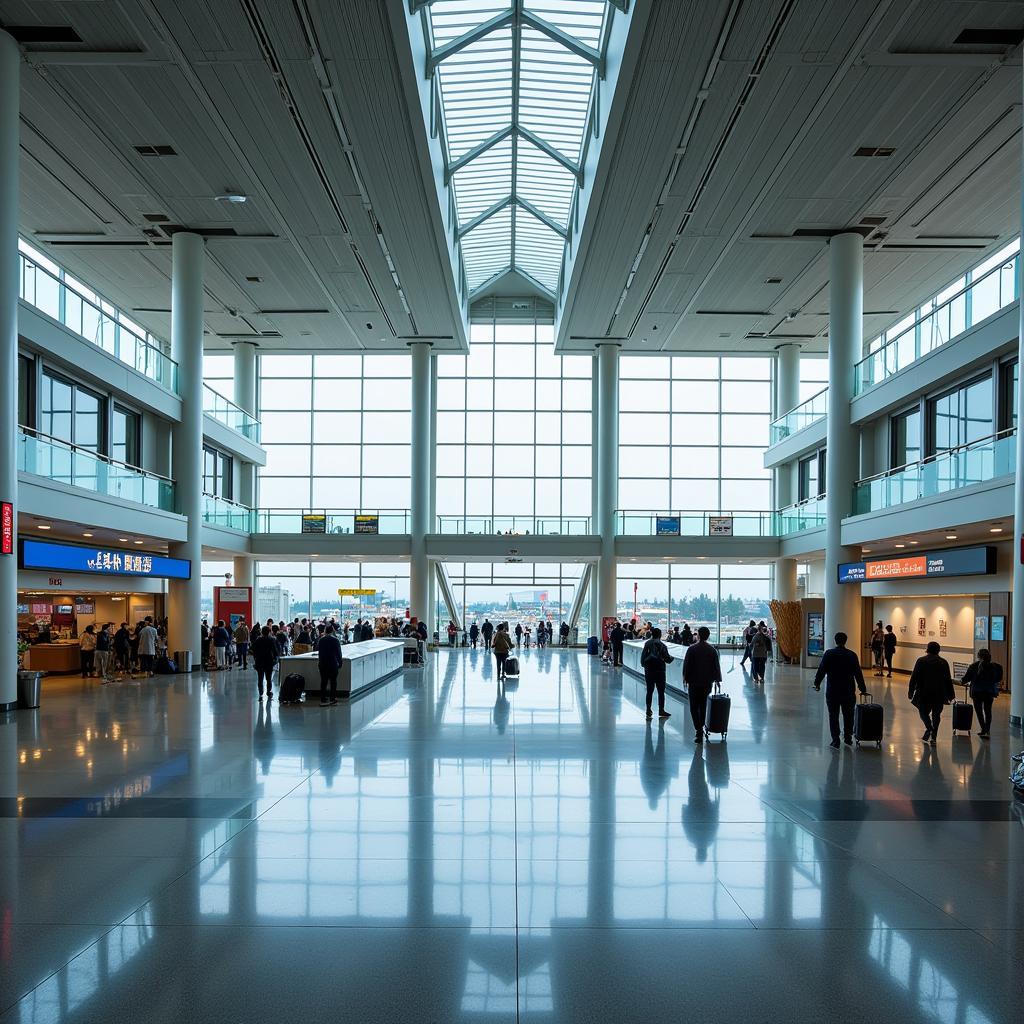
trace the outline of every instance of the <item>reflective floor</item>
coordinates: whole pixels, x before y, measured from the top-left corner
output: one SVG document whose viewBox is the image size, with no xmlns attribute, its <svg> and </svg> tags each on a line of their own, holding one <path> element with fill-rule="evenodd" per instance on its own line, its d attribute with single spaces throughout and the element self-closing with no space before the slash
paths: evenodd
<svg viewBox="0 0 1024 1024">
<path fill-rule="evenodd" d="M 671 700 L 667 724 L 645 723 L 640 683 L 575 651 L 525 651 L 521 679 L 501 688 L 483 652 L 444 650 L 349 706 L 291 708 L 258 704 L 251 671 L 110 685 L 47 679 L 43 707 L 0 724 L 0 1022 L 424 1022 L 899 1021 L 903 1024 L 997 1024 L 1019 1020 L 1024 992 L 1024 830 L 1006 781 L 1010 753 L 1024 745 L 1007 731 L 1007 700 L 999 700 L 992 741 L 943 734 L 934 750 L 925 745 L 903 681 L 871 680 L 887 715 L 884 749 L 829 749 L 822 700 L 798 669 L 776 669 L 764 690 L 753 688 L 731 656 L 724 661 L 733 705 L 729 740 L 694 748 L 686 703 Z"/>
</svg>

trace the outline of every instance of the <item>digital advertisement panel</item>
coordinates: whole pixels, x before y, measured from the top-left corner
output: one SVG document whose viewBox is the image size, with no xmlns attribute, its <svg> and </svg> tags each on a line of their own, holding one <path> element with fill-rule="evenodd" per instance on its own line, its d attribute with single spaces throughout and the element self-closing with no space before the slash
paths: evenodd
<svg viewBox="0 0 1024 1024">
<path fill-rule="evenodd" d="M 960 548 L 840 564 L 838 568 L 838 583 L 849 583 L 904 579 L 993 574 L 996 570 L 996 548 L 989 546 Z"/>
<path fill-rule="evenodd" d="M 21 567 L 27 569 L 53 570 L 101 575 L 135 576 L 152 578 L 189 579 L 191 575 L 189 560 L 172 558 L 160 555 L 90 547 L 26 539 L 21 542 Z"/>
</svg>

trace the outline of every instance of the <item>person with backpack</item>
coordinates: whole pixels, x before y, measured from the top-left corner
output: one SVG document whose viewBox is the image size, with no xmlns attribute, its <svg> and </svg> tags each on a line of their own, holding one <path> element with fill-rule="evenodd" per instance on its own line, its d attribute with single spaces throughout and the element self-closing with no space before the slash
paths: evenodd
<svg viewBox="0 0 1024 1024">
<path fill-rule="evenodd" d="M 894 632 L 891 623 L 885 627 L 885 633 L 883 637 L 883 654 L 888 678 L 892 678 L 892 665 L 894 656 L 897 646 L 897 638 Z"/>
<path fill-rule="evenodd" d="M 653 628 L 650 637 L 646 642 L 640 656 L 640 664 L 644 671 L 646 687 L 646 717 L 649 721 L 653 717 L 652 708 L 652 701 L 655 688 L 658 692 L 659 718 L 666 719 L 672 716 L 665 709 L 666 671 L 665 666 L 674 660 L 661 638 L 661 629 Z"/>
<path fill-rule="evenodd" d="M 308 653 L 312 650 L 312 642 L 310 632 L 307 624 L 304 621 L 300 626 L 293 645 L 293 654 L 297 655 Z"/>
<path fill-rule="evenodd" d="M 450 620 L 447 627 L 448 643 L 450 647 L 455 647 L 458 630 L 453 620 Z"/>
<path fill-rule="evenodd" d="M 688 647 L 683 662 L 683 678 L 686 684 L 692 722 L 695 729 L 695 743 L 699 744 L 703 742 L 703 729 L 705 724 L 708 699 L 714 685 L 723 682 L 720 661 L 717 649 L 709 643 L 710 631 L 707 626 L 699 626 L 697 633 L 697 641 Z"/>
<path fill-rule="evenodd" d="M 492 644 L 497 666 L 497 677 L 499 681 L 505 678 L 505 662 L 513 647 L 512 638 L 504 625 L 499 625 L 498 631 L 494 634 Z"/>
<path fill-rule="evenodd" d="M 623 660 L 624 644 L 626 637 L 626 633 L 620 622 L 616 621 L 609 633 L 609 640 L 611 645 L 612 655 L 613 667 L 618 667 L 622 666 Z"/>
<path fill-rule="evenodd" d="M 277 642 L 269 627 L 264 625 L 250 645 L 257 677 L 259 700 L 263 701 L 264 691 L 264 682 L 266 686 L 266 693 L 268 700 L 273 698 L 273 687 L 272 680 L 274 667 L 279 657 L 279 650 Z"/>
<path fill-rule="evenodd" d="M 113 644 L 115 657 L 121 671 L 127 673 L 130 669 L 130 634 L 127 622 L 122 622 L 119 628 L 113 638 Z"/>
<path fill-rule="evenodd" d="M 93 624 L 88 624 L 79 639 L 81 672 L 83 678 L 93 677 L 95 670 L 95 653 L 97 646 L 97 640 Z"/>
<path fill-rule="evenodd" d="M 765 684 L 765 673 L 767 661 L 772 652 L 772 642 L 765 623 L 761 622 L 758 626 L 750 642 L 750 647 L 752 667 L 752 680 L 757 683 Z"/>
<path fill-rule="evenodd" d="M 240 667 L 244 669 L 248 668 L 247 660 L 249 651 L 250 637 L 250 632 L 243 616 L 235 629 L 233 635 L 233 639 L 236 647 L 237 661 Z"/>
<path fill-rule="evenodd" d="M 992 661 L 990 651 L 984 648 L 977 651 L 977 660 L 969 666 L 963 677 L 963 683 L 969 687 L 969 693 L 977 714 L 980 728 L 979 737 L 989 739 L 992 719 L 992 703 L 999 694 L 1003 677 L 1003 667 Z"/>
<path fill-rule="evenodd" d="M 880 678 L 883 674 L 883 656 L 885 640 L 885 635 L 882 622 L 879 620 L 875 625 L 872 632 L 870 643 L 870 647 L 875 670 L 874 675 Z"/>
<path fill-rule="evenodd" d="M 918 710 L 920 717 L 926 728 L 922 740 L 935 746 L 944 705 L 954 700 L 955 692 L 949 662 L 940 656 L 941 646 L 933 640 L 926 646 L 926 654 L 917 660 L 909 681 L 908 697 Z"/>
<path fill-rule="evenodd" d="M 518 621 L 514 631 L 515 632 L 516 642 L 516 646 L 520 647 L 522 643 L 523 629 L 522 625 Z"/>
<path fill-rule="evenodd" d="M 338 676 L 343 660 L 341 646 L 336 636 L 332 626 L 328 626 L 318 645 L 317 651 L 319 672 L 321 681 L 320 688 L 320 706 L 324 707 L 337 704 L 337 690 Z"/>
</svg>

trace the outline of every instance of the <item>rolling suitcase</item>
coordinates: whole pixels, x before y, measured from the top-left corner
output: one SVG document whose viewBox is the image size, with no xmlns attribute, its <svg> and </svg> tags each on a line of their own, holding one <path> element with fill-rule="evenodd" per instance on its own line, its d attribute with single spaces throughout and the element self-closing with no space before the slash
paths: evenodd
<svg viewBox="0 0 1024 1024">
<path fill-rule="evenodd" d="M 279 692 L 279 703 L 284 704 L 295 704 L 300 702 L 304 690 L 305 682 L 304 677 L 297 673 L 291 673 L 280 681 Z"/>
<path fill-rule="evenodd" d="M 590 636 L 587 641 L 587 650 L 589 656 L 595 656 L 599 654 L 599 639 L 595 636 Z"/>
<path fill-rule="evenodd" d="M 708 697 L 704 732 L 707 739 L 711 733 L 720 733 L 724 741 L 727 734 L 731 709 L 731 699 L 728 694 L 720 693 L 720 684 L 715 683 L 715 691 Z"/>
<path fill-rule="evenodd" d="M 863 742 L 874 742 L 880 749 L 883 736 L 883 709 L 881 705 L 870 701 L 871 693 L 865 693 L 861 695 L 864 699 L 856 705 L 854 713 L 853 733 L 855 741 L 858 746 Z"/>
<path fill-rule="evenodd" d="M 966 700 L 954 700 L 952 707 L 952 731 L 954 735 L 959 731 L 970 733 L 973 725 L 974 707 Z M 965 699 L 970 689 L 965 684 Z"/>
<path fill-rule="evenodd" d="M 519 662 L 517 657 L 508 657 L 505 662 L 505 674 L 508 675 L 518 676 L 520 673 Z"/>
</svg>

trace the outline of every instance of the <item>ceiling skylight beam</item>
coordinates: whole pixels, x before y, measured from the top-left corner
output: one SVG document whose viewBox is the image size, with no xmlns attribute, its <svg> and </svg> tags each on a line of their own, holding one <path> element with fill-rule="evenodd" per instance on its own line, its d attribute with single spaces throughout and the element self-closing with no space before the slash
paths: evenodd
<svg viewBox="0 0 1024 1024">
<path fill-rule="evenodd" d="M 431 51 L 427 58 L 425 73 L 426 78 L 431 77 L 438 64 L 488 35 L 495 30 L 511 23 L 514 15 L 513 9 L 509 8 L 481 24 L 472 30 L 444 45 Z"/>
<path fill-rule="evenodd" d="M 458 159 L 450 163 L 445 170 L 445 180 L 446 184 L 450 181 L 453 174 L 472 160 L 510 136 L 514 130 L 510 124 L 464 154 Z"/>
<path fill-rule="evenodd" d="M 580 58 L 589 62 L 596 68 L 599 76 L 603 78 L 604 74 L 604 60 L 601 53 L 578 40 L 557 27 L 527 10 L 523 9 L 519 13 L 519 18 L 523 24 L 529 25 Z"/>
<path fill-rule="evenodd" d="M 491 206 L 475 217 L 459 230 L 458 237 L 460 241 L 478 226 L 496 214 L 500 212 L 513 202 L 513 197 L 509 195 Z"/>
<path fill-rule="evenodd" d="M 514 198 L 515 203 L 526 210 L 538 220 L 546 225 L 563 239 L 567 239 L 567 230 L 545 214 L 532 204 L 517 194 Z"/>
<path fill-rule="evenodd" d="M 582 169 L 541 138 L 531 131 L 520 125 L 517 129 L 519 134 L 545 153 L 575 176 L 580 186 L 584 183 Z"/>
</svg>

